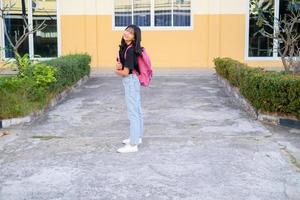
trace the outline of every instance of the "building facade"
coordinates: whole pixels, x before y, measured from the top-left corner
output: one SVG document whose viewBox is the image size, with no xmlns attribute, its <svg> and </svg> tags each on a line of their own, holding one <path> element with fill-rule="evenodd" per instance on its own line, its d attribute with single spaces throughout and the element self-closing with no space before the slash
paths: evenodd
<svg viewBox="0 0 300 200">
<path fill-rule="evenodd" d="M 72 53 L 81 53 L 86 52 L 92 56 L 92 67 L 98 68 L 114 67 L 116 55 L 123 31 L 126 25 L 133 23 L 139 25 L 142 30 L 142 45 L 149 51 L 154 68 L 168 68 L 185 67 L 190 68 L 213 67 L 213 58 L 218 57 L 230 57 L 253 66 L 263 66 L 282 67 L 281 61 L 274 51 L 276 42 L 255 33 L 260 29 L 256 26 L 257 19 L 252 11 L 250 0 L 14 0 L 15 4 L 12 10 L 6 14 L 5 20 L 2 24 L 1 34 L 2 36 L 1 45 L 3 49 L 1 58 L 6 59 L 13 55 L 4 33 L 5 28 L 12 39 L 21 35 L 23 31 L 22 15 L 26 14 L 28 23 L 35 27 L 45 20 L 46 28 L 29 36 L 19 49 L 19 53 L 29 53 L 32 58 L 44 59 Z M 274 0 L 269 6 L 273 11 L 274 16 L 279 16 L 286 12 L 286 7 L 290 0 Z M 1 0 L 2 7 L 11 2 L 10 0 Z"/>
</svg>

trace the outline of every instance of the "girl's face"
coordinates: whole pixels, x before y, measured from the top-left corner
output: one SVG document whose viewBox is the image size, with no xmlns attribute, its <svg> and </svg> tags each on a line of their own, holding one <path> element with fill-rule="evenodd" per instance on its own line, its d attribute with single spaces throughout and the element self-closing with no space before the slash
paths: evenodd
<svg viewBox="0 0 300 200">
<path fill-rule="evenodd" d="M 123 34 L 123 39 L 126 41 L 131 41 L 131 43 L 134 39 L 134 29 L 129 27 L 129 28 L 126 29 Z"/>
</svg>

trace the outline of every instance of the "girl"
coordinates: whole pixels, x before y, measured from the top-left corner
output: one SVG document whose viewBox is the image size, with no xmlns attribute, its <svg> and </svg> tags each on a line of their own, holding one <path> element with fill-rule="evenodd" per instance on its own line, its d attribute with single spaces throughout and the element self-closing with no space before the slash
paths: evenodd
<svg viewBox="0 0 300 200">
<path fill-rule="evenodd" d="M 143 129 L 143 119 L 141 105 L 141 100 L 140 91 L 141 89 L 139 80 L 136 73 L 140 73 L 137 58 L 142 52 L 141 41 L 141 31 L 139 27 L 135 25 L 129 25 L 125 30 L 119 47 L 119 51 L 117 60 L 115 73 L 122 77 L 122 81 L 125 91 L 125 99 L 127 107 L 127 112 L 130 123 L 130 135 L 128 139 L 122 140 L 125 146 L 117 150 L 117 152 L 121 153 L 138 152 L 138 145 L 142 143 Z"/>
</svg>

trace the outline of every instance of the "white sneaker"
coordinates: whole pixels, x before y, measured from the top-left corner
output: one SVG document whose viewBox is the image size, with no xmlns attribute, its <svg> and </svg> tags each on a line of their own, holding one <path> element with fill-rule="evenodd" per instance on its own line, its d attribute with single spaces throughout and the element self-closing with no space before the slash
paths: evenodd
<svg viewBox="0 0 300 200">
<path fill-rule="evenodd" d="M 130 144 L 130 139 L 126 139 L 121 142 L 124 144 Z M 140 137 L 138 144 L 138 145 L 142 144 L 142 139 Z"/>
<path fill-rule="evenodd" d="M 138 147 L 139 146 L 135 145 L 134 146 L 126 144 L 125 146 L 118 149 L 117 152 L 122 153 L 128 153 L 137 152 L 138 151 Z"/>
</svg>

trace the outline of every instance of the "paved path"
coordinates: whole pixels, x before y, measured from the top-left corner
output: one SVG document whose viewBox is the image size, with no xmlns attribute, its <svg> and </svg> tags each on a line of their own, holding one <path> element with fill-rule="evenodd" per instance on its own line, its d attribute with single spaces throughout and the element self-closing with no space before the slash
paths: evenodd
<svg viewBox="0 0 300 200">
<path fill-rule="evenodd" d="M 144 142 L 137 154 L 116 154 L 116 149 L 121 146 L 120 141 L 127 137 L 129 129 L 122 84 L 120 79 L 109 74 L 95 72 L 87 83 L 73 92 L 69 97 L 39 120 L 30 125 L 20 126 L 8 129 L 11 134 L 0 138 L 0 200 L 72 200 L 149 199 L 154 200 L 167 199 L 224 200 L 300 200 L 300 179 L 299 166 L 300 132 L 297 130 L 267 126 L 249 118 L 247 114 L 232 104 L 229 97 L 225 95 L 217 84 L 215 76 L 212 71 L 179 71 L 174 72 L 161 70 L 155 77 L 150 88 L 142 90 L 142 96 L 145 125 L 145 133 Z"/>
</svg>

